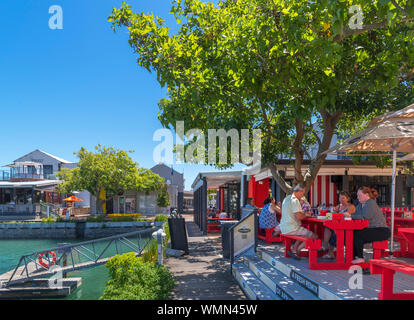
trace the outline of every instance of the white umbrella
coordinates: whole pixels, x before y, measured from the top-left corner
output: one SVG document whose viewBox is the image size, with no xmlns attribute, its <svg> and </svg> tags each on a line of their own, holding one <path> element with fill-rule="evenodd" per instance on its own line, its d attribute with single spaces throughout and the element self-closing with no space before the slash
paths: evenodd
<svg viewBox="0 0 414 320">
<path fill-rule="evenodd" d="M 357 151 L 365 152 L 374 151 L 385 151 L 392 152 L 393 156 L 392 190 L 391 213 L 391 234 L 390 255 L 392 258 L 393 247 L 394 225 L 395 195 L 396 166 L 397 156 L 397 152 L 409 153 L 414 152 L 414 104 L 397 112 L 389 113 L 384 116 L 376 118 L 369 124 L 367 129 L 347 139 L 341 144 L 329 149 L 324 153 L 331 153 Z"/>
</svg>

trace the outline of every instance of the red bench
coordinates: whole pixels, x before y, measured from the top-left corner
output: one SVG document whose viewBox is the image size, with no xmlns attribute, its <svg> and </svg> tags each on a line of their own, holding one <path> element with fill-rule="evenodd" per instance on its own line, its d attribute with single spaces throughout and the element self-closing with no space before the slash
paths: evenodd
<svg viewBox="0 0 414 320">
<path fill-rule="evenodd" d="M 281 238 L 285 245 L 285 257 L 290 257 L 288 252 L 292 250 L 291 249 L 292 241 L 305 241 L 305 247 L 308 251 L 309 263 L 309 269 L 319 269 L 317 266 L 318 250 L 321 249 L 321 239 L 311 239 L 299 236 L 286 235 L 282 234 Z M 386 240 L 384 241 L 376 241 L 372 243 L 373 251 L 373 255 L 374 259 L 380 259 L 389 255 L 387 251 L 388 247 L 388 241 Z M 368 268 L 369 266 L 366 262 L 359 265 L 363 268 Z M 308 254 L 300 252 L 297 255 L 302 257 Z M 319 255 L 322 255 L 326 252 L 319 252 Z"/>
<path fill-rule="evenodd" d="M 258 238 L 264 240 L 267 244 L 271 244 L 275 242 L 282 242 L 281 236 L 275 237 L 273 237 L 273 231 L 275 227 L 274 227 L 270 229 L 261 229 L 259 226 L 258 228 Z"/>
<path fill-rule="evenodd" d="M 207 221 L 207 233 L 217 233 L 221 232 L 221 226 L 220 221 L 231 221 L 234 219 L 230 218 L 208 218 Z"/>
<path fill-rule="evenodd" d="M 386 241 L 376 241 L 372 243 L 373 253 L 373 259 L 380 259 L 384 257 L 388 256 L 388 252 L 386 250 L 388 249 L 389 245 L 388 240 L 384 240 Z"/>
<path fill-rule="evenodd" d="M 396 260 L 380 260 L 374 259 L 369 262 L 370 264 L 370 270 L 371 274 L 381 274 L 381 291 L 378 296 L 378 300 L 414 300 L 414 293 L 394 293 L 393 288 L 394 276 L 395 272 L 400 272 L 414 276 L 414 265 L 402 261 Z"/>
<path fill-rule="evenodd" d="M 287 235 L 283 234 L 282 233 L 281 238 L 285 245 L 285 257 L 290 257 L 289 253 L 287 252 L 291 251 L 291 247 L 292 241 L 304 241 L 305 243 L 305 247 L 309 252 L 308 257 L 309 255 L 309 266 L 312 270 L 312 266 L 317 263 L 318 250 L 321 248 L 321 240 L 319 239 L 312 239 L 304 237 L 299 236 Z M 298 252 L 297 255 L 299 256 L 303 256 L 303 252 Z"/>
</svg>

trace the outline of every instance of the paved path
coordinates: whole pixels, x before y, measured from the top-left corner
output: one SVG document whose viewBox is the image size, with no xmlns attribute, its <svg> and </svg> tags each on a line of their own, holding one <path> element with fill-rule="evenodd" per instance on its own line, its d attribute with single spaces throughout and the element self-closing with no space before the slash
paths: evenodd
<svg viewBox="0 0 414 320">
<path fill-rule="evenodd" d="M 230 273 L 230 262 L 222 258 L 221 245 L 221 238 L 219 235 L 211 236 L 203 236 L 197 226 L 192 220 L 191 216 L 185 216 L 186 222 L 189 246 L 189 255 L 178 258 L 169 257 L 166 261 L 167 265 L 177 281 L 177 284 L 170 299 L 177 300 L 230 300 L 247 299 L 242 291 Z"/>
</svg>

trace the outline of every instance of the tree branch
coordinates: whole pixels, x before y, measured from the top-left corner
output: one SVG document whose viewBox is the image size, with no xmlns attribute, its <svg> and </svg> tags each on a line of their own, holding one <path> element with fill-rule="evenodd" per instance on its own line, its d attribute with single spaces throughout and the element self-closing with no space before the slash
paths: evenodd
<svg viewBox="0 0 414 320">
<path fill-rule="evenodd" d="M 403 8 L 394 0 L 391 0 L 391 3 L 398 9 L 403 13 L 405 14 L 403 15 L 409 16 L 409 13 Z"/>
<path fill-rule="evenodd" d="M 388 20 L 384 20 L 380 22 L 367 25 L 361 29 L 354 29 L 346 28 L 346 30 L 341 34 L 336 36 L 333 40 L 335 42 L 341 42 L 346 38 L 353 35 L 358 35 L 364 33 L 368 31 L 384 28 L 388 26 Z M 414 21 L 413 17 L 404 16 L 399 22 L 407 22 Z"/>
</svg>

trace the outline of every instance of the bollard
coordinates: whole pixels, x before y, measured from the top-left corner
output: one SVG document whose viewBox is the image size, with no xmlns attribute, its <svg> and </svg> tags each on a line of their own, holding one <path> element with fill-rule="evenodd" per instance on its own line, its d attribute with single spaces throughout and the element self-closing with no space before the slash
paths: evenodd
<svg viewBox="0 0 414 320">
<path fill-rule="evenodd" d="M 163 242 L 166 236 L 166 235 L 163 230 L 164 229 L 159 229 L 159 230 L 153 233 L 152 236 L 155 240 L 156 238 L 157 243 L 158 251 L 157 249 L 158 259 L 158 264 L 161 265 L 163 264 Z"/>
</svg>

